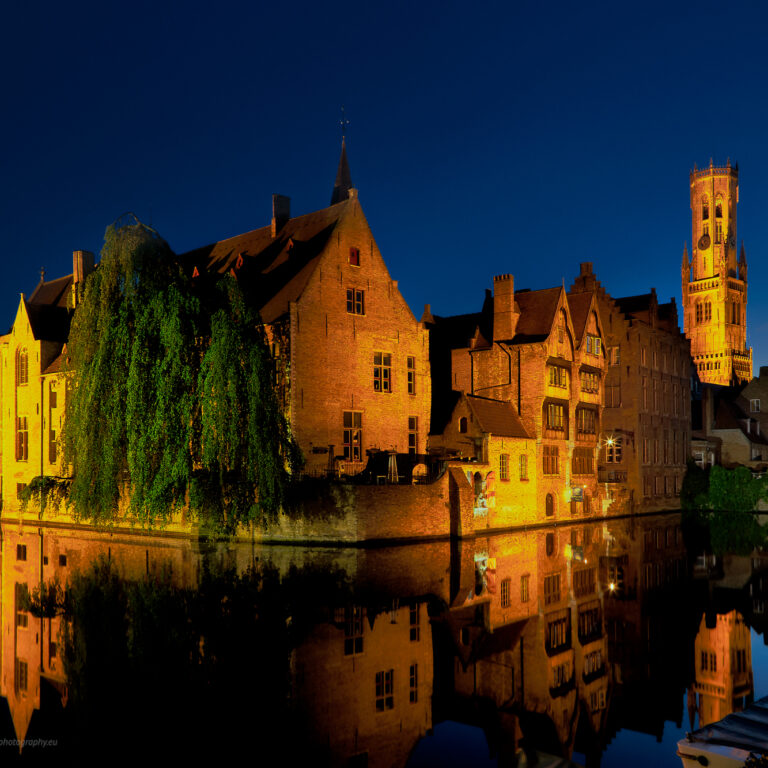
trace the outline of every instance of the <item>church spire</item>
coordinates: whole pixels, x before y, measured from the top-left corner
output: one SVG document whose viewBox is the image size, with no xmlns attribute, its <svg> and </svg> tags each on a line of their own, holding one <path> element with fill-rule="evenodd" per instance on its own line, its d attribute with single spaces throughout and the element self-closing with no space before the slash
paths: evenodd
<svg viewBox="0 0 768 768">
<path fill-rule="evenodd" d="M 331 205 L 344 201 L 349 198 L 349 191 L 352 187 L 351 173 L 346 153 L 345 141 L 345 137 L 342 135 L 342 145 L 340 158 L 335 182 L 331 199 Z"/>
</svg>

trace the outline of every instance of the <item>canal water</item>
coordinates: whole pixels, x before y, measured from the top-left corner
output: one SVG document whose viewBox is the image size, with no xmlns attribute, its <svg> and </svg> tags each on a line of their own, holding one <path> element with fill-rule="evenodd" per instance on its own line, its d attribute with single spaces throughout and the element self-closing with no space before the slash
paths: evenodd
<svg viewBox="0 0 768 768">
<path fill-rule="evenodd" d="M 111 754 L 132 758 L 205 761 L 251 753 L 256 764 L 360 766 L 512 766 L 522 750 L 558 755 L 584 766 L 681 766 L 674 747 L 687 731 L 717 720 L 768 693 L 768 655 L 764 639 L 768 556 L 709 555 L 699 534 L 683 525 L 679 513 L 577 523 L 455 542 L 433 542 L 382 548 L 317 548 L 195 541 L 171 534 L 109 533 L 49 526 L 3 526 L 0 752 L 7 762 L 89 761 Z"/>
</svg>

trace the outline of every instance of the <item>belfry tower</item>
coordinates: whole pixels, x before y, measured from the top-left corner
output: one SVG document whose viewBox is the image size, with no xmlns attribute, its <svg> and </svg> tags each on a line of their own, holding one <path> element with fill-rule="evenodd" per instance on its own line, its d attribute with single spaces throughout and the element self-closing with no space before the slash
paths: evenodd
<svg viewBox="0 0 768 768">
<path fill-rule="evenodd" d="M 711 162 L 708 168 L 693 170 L 690 175 L 690 202 L 692 213 L 692 248 L 690 261 L 686 245 L 683 252 L 682 271 L 682 287 L 684 330 L 691 343 L 691 354 L 702 382 L 726 385 L 752 379 L 752 350 L 746 347 L 747 268 L 743 242 L 737 258 L 737 244 L 738 165 L 731 166 L 729 161 L 725 167 L 715 167 Z"/>
</svg>

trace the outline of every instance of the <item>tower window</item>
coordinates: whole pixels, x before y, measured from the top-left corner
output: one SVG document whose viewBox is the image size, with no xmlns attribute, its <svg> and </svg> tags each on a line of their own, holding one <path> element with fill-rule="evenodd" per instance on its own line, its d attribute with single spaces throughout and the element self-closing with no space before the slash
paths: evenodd
<svg viewBox="0 0 768 768">
<path fill-rule="evenodd" d="M 722 218 L 722 198 L 718 197 L 716 201 L 716 210 L 715 212 L 716 218 Z"/>
<path fill-rule="evenodd" d="M 708 199 L 705 195 L 702 199 L 702 220 L 705 221 L 709 219 L 709 204 Z"/>
<path fill-rule="evenodd" d="M 695 306 L 695 322 L 698 324 L 702 322 L 703 316 L 703 306 L 701 302 L 697 302 Z"/>
<path fill-rule="evenodd" d="M 722 224 L 719 220 L 716 224 L 715 243 L 722 243 Z"/>
<path fill-rule="evenodd" d="M 21 349 L 17 352 L 16 369 L 16 381 L 17 385 L 26 385 L 28 382 L 28 353 L 26 349 Z"/>
<path fill-rule="evenodd" d="M 711 308 L 711 304 L 708 300 L 704 305 L 704 318 L 705 322 L 711 320 L 711 314 L 712 316 Z"/>
</svg>

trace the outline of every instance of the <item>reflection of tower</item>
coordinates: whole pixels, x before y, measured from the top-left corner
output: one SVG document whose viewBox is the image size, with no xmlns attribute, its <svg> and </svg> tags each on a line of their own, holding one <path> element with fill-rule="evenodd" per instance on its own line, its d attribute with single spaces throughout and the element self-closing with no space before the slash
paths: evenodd
<svg viewBox="0 0 768 768">
<path fill-rule="evenodd" d="M 731 166 L 729 161 L 725 167 L 710 167 L 690 172 L 690 187 L 692 218 L 692 248 L 690 262 L 687 247 L 684 251 L 682 266 L 682 289 L 685 334 L 691 340 L 691 353 L 701 381 L 727 385 L 733 382 L 752 379 L 752 353 L 746 344 L 747 266 L 743 243 L 737 259 L 737 238 L 738 166 Z"/>
<path fill-rule="evenodd" d="M 740 711 L 751 702 L 753 691 L 750 632 L 739 612 L 733 611 L 725 615 L 718 615 L 715 627 L 711 629 L 706 627 L 706 620 L 703 616 L 695 644 L 695 657 L 696 679 L 693 689 L 698 696 L 699 727 L 719 720 L 734 711 Z"/>
</svg>

